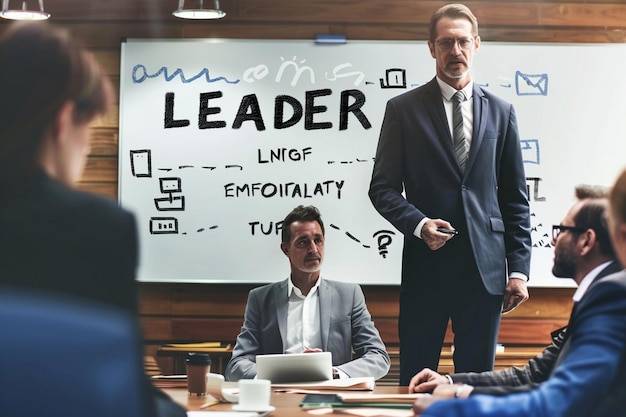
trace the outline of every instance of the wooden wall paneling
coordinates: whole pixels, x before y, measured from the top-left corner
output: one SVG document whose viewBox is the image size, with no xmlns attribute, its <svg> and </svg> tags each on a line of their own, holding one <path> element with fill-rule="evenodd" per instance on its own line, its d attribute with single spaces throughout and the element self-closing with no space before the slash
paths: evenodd
<svg viewBox="0 0 626 417">
<path fill-rule="evenodd" d="M 230 284 L 225 285 L 179 284 L 155 284 L 141 283 L 140 288 L 141 314 L 146 317 L 157 316 L 171 321 L 171 338 L 179 342 L 218 341 L 233 342 L 242 324 L 247 292 L 254 286 Z M 566 323 L 571 305 L 571 289 L 543 289 L 531 288 L 531 299 L 517 309 L 503 317 L 500 342 L 511 345 L 548 345 L 550 332 Z M 365 287 L 363 292 L 374 291 L 380 296 L 366 295 L 367 305 L 384 342 L 391 346 L 397 345 L 397 302 L 394 297 L 398 287 Z M 163 321 L 155 321 L 152 325 L 158 325 L 156 331 L 147 332 L 155 340 L 154 334 L 162 331 Z M 452 334 L 449 330 L 445 343 L 452 344 Z"/>
<path fill-rule="evenodd" d="M 344 34 L 348 40 L 400 40 L 404 41 L 423 40 L 427 39 L 427 24 L 397 23 L 382 21 L 366 23 L 354 23 L 338 22 L 325 24 L 313 23 L 276 22 L 270 25 L 254 23 L 219 22 L 203 23 L 172 23 L 156 25 L 149 21 L 141 21 L 131 25 L 96 23 L 88 25 L 82 24 L 72 26 L 62 25 L 69 28 L 85 44 L 90 45 L 92 49 L 117 48 L 119 54 L 119 46 L 124 38 L 198 39 L 203 38 L 248 39 L 314 39 L 319 34 Z M 619 27 L 600 26 L 587 28 L 552 26 L 543 26 L 539 27 L 516 24 L 492 26 L 481 24 L 480 31 L 481 38 L 485 41 L 513 42 L 598 43 L 626 43 L 626 31 L 623 24 Z M 108 65 L 107 72 L 113 71 Z"/>
<path fill-rule="evenodd" d="M 96 49 L 92 50 L 96 58 L 102 67 L 105 74 L 111 76 L 113 81 L 116 81 L 113 84 L 118 88 L 117 92 L 119 97 L 119 80 L 120 60 L 121 40 L 114 45 L 112 45 L 105 49 Z"/>
<path fill-rule="evenodd" d="M 114 103 L 108 111 L 104 114 L 96 117 L 92 122 L 91 127 L 94 128 L 106 128 L 117 129 L 119 126 L 119 107 L 118 103 Z"/>
<path fill-rule="evenodd" d="M 117 128 L 101 128 L 93 127 L 91 130 L 91 147 L 90 156 L 113 157 L 117 158 L 118 154 L 119 132 Z"/>
<path fill-rule="evenodd" d="M 234 343 L 240 331 L 243 320 L 240 318 L 223 318 L 172 318 L 172 338 L 177 341 L 186 342 L 209 342 L 218 341 L 228 343 Z"/>
<path fill-rule="evenodd" d="M 335 0 L 268 0 L 258 1 L 224 0 L 220 5 L 227 13 L 227 17 L 219 22 L 253 22 L 271 25 L 277 22 L 286 21 L 301 23 L 322 22 L 326 23 L 339 22 L 365 23 L 390 22 L 394 23 L 427 24 L 431 13 L 437 8 L 449 2 L 441 1 L 388 0 L 346 0 L 339 2 Z M 626 10 L 626 6 L 620 1 L 504 1 L 500 0 L 482 1 L 468 0 L 464 2 L 479 18 L 482 25 L 569 26 L 622 26 Z M 87 21 L 122 24 L 137 21 L 155 22 L 154 30 L 158 31 L 160 27 L 179 21 L 170 14 L 177 6 L 176 0 L 146 0 L 129 2 L 124 0 L 116 0 L 104 2 L 73 0 L 59 0 L 46 6 L 56 21 L 77 23 Z"/>
<path fill-rule="evenodd" d="M 242 322 L 246 304 L 248 291 L 256 285 L 218 284 L 209 285 L 203 284 L 190 284 L 177 287 L 174 291 L 172 310 L 173 314 L 188 315 L 217 316 L 235 318 Z"/>
<path fill-rule="evenodd" d="M 551 333 L 567 324 L 567 319 L 549 319 L 537 318 L 507 319 L 502 321 L 498 338 L 498 342 L 506 346 L 546 346 L 551 343 Z"/>
<path fill-rule="evenodd" d="M 155 317 L 145 316 L 141 318 L 141 323 L 144 339 L 148 342 L 156 341 L 159 343 L 165 343 L 164 341 L 172 340 L 173 335 L 171 319 L 167 317 Z"/>
<path fill-rule="evenodd" d="M 398 299 L 399 297 L 399 287 L 395 286 L 377 286 L 372 285 L 368 286 L 364 286 L 363 290 L 368 309 L 373 317 L 397 317 L 399 313 Z"/>
<path fill-rule="evenodd" d="M 119 92 L 120 45 L 124 38 L 156 38 L 313 39 L 318 33 L 345 34 L 348 40 L 425 40 L 430 13 L 446 1 L 382 0 L 260 0 L 254 1 L 222 0 L 221 5 L 228 15 L 220 21 L 200 22 L 178 20 L 170 14 L 177 6 L 176 0 L 111 0 L 107 1 L 51 0 L 46 3 L 46 10 L 52 14 L 51 23 L 67 28 L 75 37 L 92 51 Z M 467 0 L 467 4 L 479 18 L 481 39 L 488 41 L 527 42 L 621 43 L 626 42 L 626 4 L 621 0 L 520 1 L 506 0 L 479 1 Z M 139 283 L 141 324 L 146 341 L 146 355 L 155 355 L 158 345 L 169 341 L 233 339 L 241 326 L 249 285 L 223 285 Z M 547 334 L 568 320 L 573 289 L 531 288 L 529 301 L 503 317 L 500 341 L 514 342 L 548 343 Z M 92 148 L 83 179 L 77 187 L 117 199 L 118 131 L 118 106 L 93 123 Z M 372 286 L 363 288 L 368 306 L 383 339 L 393 351 L 392 379 L 397 376 L 397 342 L 398 286 Z M 159 357 L 159 364 L 165 373 L 172 370 L 171 362 L 165 362 Z M 11 23 L 0 19 L 0 34 Z M 445 342 L 451 343 L 450 331 Z"/>
<path fill-rule="evenodd" d="M 92 182 L 86 181 L 81 181 L 75 186 L 80 190 L 97 194 L 111 199 L 117 201 L 118 197 L 118 193 L 117 182 L 111 183 Z"/>
<path fill-rule="evenodd" d="M 538 288 L 534 287 L 529 289 L 530 299 L 511 312 L 503 316 L 504 319 L 513 318 L 538 318 L 568 320 L 572 306 L 572 297 L 575 291 L 575 288 Z"/>
<path fill-rule="evenodd" d="M 140 282 L 139 289 L 138 301 L 141 315 L 150 315 L 154 316 L 159 315 L 168 316 L 172 315 L 172 290 L 170 284 L 141 284 Z"/>
<path fill-rule="evenodd" d="M 142 323 L 146 340 L 146 355 L 155 355 L 159 346 L 166 343 L 178 343 L 208 341 L 234 342 L 242 324 L 246 301 L 245 296 L 252 286 L 246 285 L 156 284 L 142 283 L 140 287 Z M 569 315 L 572 289 L 543 289 L 531 288 L 531 299 L 502 319 L 499 342 L 505 345 L 505 352 L 497 354 L 497 368 L 522 364 L 550 343 L 550 332 L 566 324 Z M 364 290 L 369 310 L 392 359 L 392 369 L 382 384 L 397 384 L 399 355 L 398 348 L 396 287 L 381 287 L 365 286 Z M 451 348 L 453 337 L 450 327 L 446 335 L 440 371 L 452 371 Z M 180 369 L 179 359 L 160 356 L 157 361 L 162 370 L 170 373 Z"/>
<path fill-rule="evenodd" d="M 193 22 L 178 20 L 170 14 L 177 7 L 174 0 L 148 0 L 128 2 L 123 0 L 102 2 L 75 0 L 59 0 L 46 6 L 52 15 L 52 22 L 68 27 L 74 35 L 91 48 L 114 47 L 127 37 L 176 38 L 202 37 L 267 38 L 310 38 L 319 33 L 344 33 L 351 39 L 424 39 L 429 17 L 432 11 L 447 2 L 402 0 L 354 0 L 350 1 L 320 0 L 313 2 L 305 0 L 222 1 L 222 7 L 228 14 L 223 20 L 207 22 Z M 465 2 L 478 16 L 483 39 L 504 41 L 623 42 L 623 33 L 626 17 L 626 5 L 619 1 L 576 1 L 560 2 L 538 1 L 469 1 Z M 554 35 L 562 30 L 564 37 Z M 8 22 L 0 22 L 0 29 Z"/>
<path fill-rule="evenodd" d="M 117 158 L 93 156 L 88 158 L 84 173 L 83 172 L 82 181 L 89 182 L 103 182 L 108 183 L 117 182 L 118 175 L 117 170 L 117 165 L 118 161 Z"/>
</svg>

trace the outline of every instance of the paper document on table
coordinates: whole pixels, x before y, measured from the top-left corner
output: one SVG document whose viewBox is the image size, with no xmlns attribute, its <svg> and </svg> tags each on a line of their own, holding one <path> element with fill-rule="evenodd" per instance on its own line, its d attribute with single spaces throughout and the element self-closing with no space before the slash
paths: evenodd
<svg viewBox="0 0 626 417">
<path fill-rule="evenodd" d="M 403 404 L 407 403 L 411 404 L 418 398 L 430 395 L 428 394 L 416 393 L 408 394 L 373 394 L 341 393 L 337 394 L 344 403 L 357 403 L 361 404 L 374 403 L 378 403 Z"/>
<path fill-rule="evenodd" d="M 151 376 L 152 384 L 158 388 L 162 388 L 187 387 L 187 378 L 186 374 L 182 375 L 157 375 Z"/>
<path fill-rule="evenodd" d="M 272 384 L 273 389 L 282 388 L 296 390 L 357 390 L 370 391 L 374 389 L 375 385 L 375 381 L 374 377 L 361 377 L 357 378 L 334 379 L 316 382 L 302 383 L 278 384 Z"/>
<path fill-rule="evenodd" d="M 390 409 L 368 408 L 343 408 L 339 409 L 335 408 L 322 408 L 318 409 L 307 410 L 308 413 L 314 415 L 338 414 L 351 415 L 363 417 L 376 417 L 380 416 L 391 417 L 414 417 L 414 412 L 410 409 Z"/>
<path fill-rule="evenodd" d="M 228 411 L 187 411 L 187 417 L 258 417 L 261 415 L 256 412 L 250 412 Z"/>
<path fill-rule="evenodd" d="M 185 374 L 178 374 L 176 375 L 155 375 L 151 376 L 152 381 L 153 380 L 182 380 L 186 381 L 187 379 L 187 375 Z"/>
<path fill-rule="evenodd" d="M 162 350 L 171 350 L 194 351 L 201 351 L 205 350 L 210 352 L 213 351 L 219 352 L 222 351 L 226 351 L 231 349 L 231 345 L 227 343 L 219 342 L 201 342 L 197 343 L 176 343 L 166 344 L 161 347 Z"/>
<path fill-rule="evenodd" d="M 315 409 L 332 407 L 333 409 L 350 408 L 380 408 L 407 409 L 411 409 L 413 405 L 413 402 L 397 401 L 378 401 L 374 398 L 366 401 L 352 402 L 343 401 L 342 396 L 338 393 L 317 393 L 315 394 L 308 394 L 304 396 L 300 403 L 300 407 L 303 409 Z M 367 394 L 361 394 L 366 397 L 367 397 Z"/>
</svg>

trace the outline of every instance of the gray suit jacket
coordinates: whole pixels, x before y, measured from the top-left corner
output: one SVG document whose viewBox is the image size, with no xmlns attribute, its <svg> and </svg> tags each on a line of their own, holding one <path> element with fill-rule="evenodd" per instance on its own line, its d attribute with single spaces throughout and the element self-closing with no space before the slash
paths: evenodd
<svg viewBox="0 0 626 417">
<path fill-rule="evenodd" d="M 377 379 L 386 375 L 390 367 L 390 360 L 385 347 L 367 309 L 363 293 L 359 285 L 355 284 L 322 279 L 319 288 L 319 305 L 321 329 L 322 349 L 331 352 L 333 365 L 351 377 L 373 376 Z M 288 292 L 288 282 L 285 280 L 250 290 L 248 298 L 243 325 L 225 372 L 227 380 L 234 381 L 244 378 L 253 378 L 257 375 L 255 359 L 257 354 L 284 354 L 284 344 L 287 333 Z"/>
<path fill-rule="evenodd" d="M 567 333 L 567 328 L 555 330 L 552 335 L 552 344 L 545 348 L 543 352 L 529 361 L 529 363 L 522 368 L 513 367 L 496 371 L 477 373 L 463 373 L 450 375 L 454 382 L 469 384 L 475 386 L 472 395 L 480 394 L 503 395 L 518 392 L 524 392 L 535 388 L 541 383 L 547 380 L 558 364 L 566 357 L 569 350 L 570 342 Z M 599 273 L 590 286 L 587 292 L 602 282 L 603 278 L 622 270 L 622 267 L 618 261 L 613 261 Z M 584 295 L 579 304 L 585 299 Z"/>
</svg>

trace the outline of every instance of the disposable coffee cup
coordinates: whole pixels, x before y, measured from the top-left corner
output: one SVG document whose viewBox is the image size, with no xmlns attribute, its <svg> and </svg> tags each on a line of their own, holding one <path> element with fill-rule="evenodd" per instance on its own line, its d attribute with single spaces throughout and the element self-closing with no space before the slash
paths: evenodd
<svg viewBox="0 0 626 417">
<path fill-rule="evenodd" d="M 248 411 L 262 411 L 268 409 L 270 406 L 271 388 L 271 381 L 263 379 L 240 379 L 238 383 L 239 393 L 238 405 L 233 409 Z"/>
<path fill-rule="evenodd" d="M 208 390 L 207 387 L 206 375 L 210 373 L 211 365 L 212 362 L 208 354 L 194 353 L 188 353 L 186 360 L 186 366 L 188 391 L 190 395 L 198 395 L 202 396 L 206 395 Z"/>
</svg>

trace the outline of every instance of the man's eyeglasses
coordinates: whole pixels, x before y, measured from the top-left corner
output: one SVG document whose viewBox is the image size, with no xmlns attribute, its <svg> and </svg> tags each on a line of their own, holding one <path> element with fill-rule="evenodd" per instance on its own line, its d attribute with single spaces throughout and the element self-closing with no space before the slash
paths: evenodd
<svg viewBox="0 0 626 417">
<path fill-rule="evenodd" d="M 552 228 L 552 236 L 553 240 L 556 240 L 560 233 L 565 231 L 569 231 L 581 233 L 586 231 L 588 229 L 577 227 L 571 226 L 557 225 L 553 225 Z"/>
<path fill-rule="evenodd" d="M 474 43 L 474 38 L 462 38 L 460 39 L 442 39 L 435 42 L 437 47 L 440 52 L 447 52 L 453 49 L 456 44 L 458 43 L 460 49 L 464 51 L 468 51 L 473 47 Z"/>
</svg>

